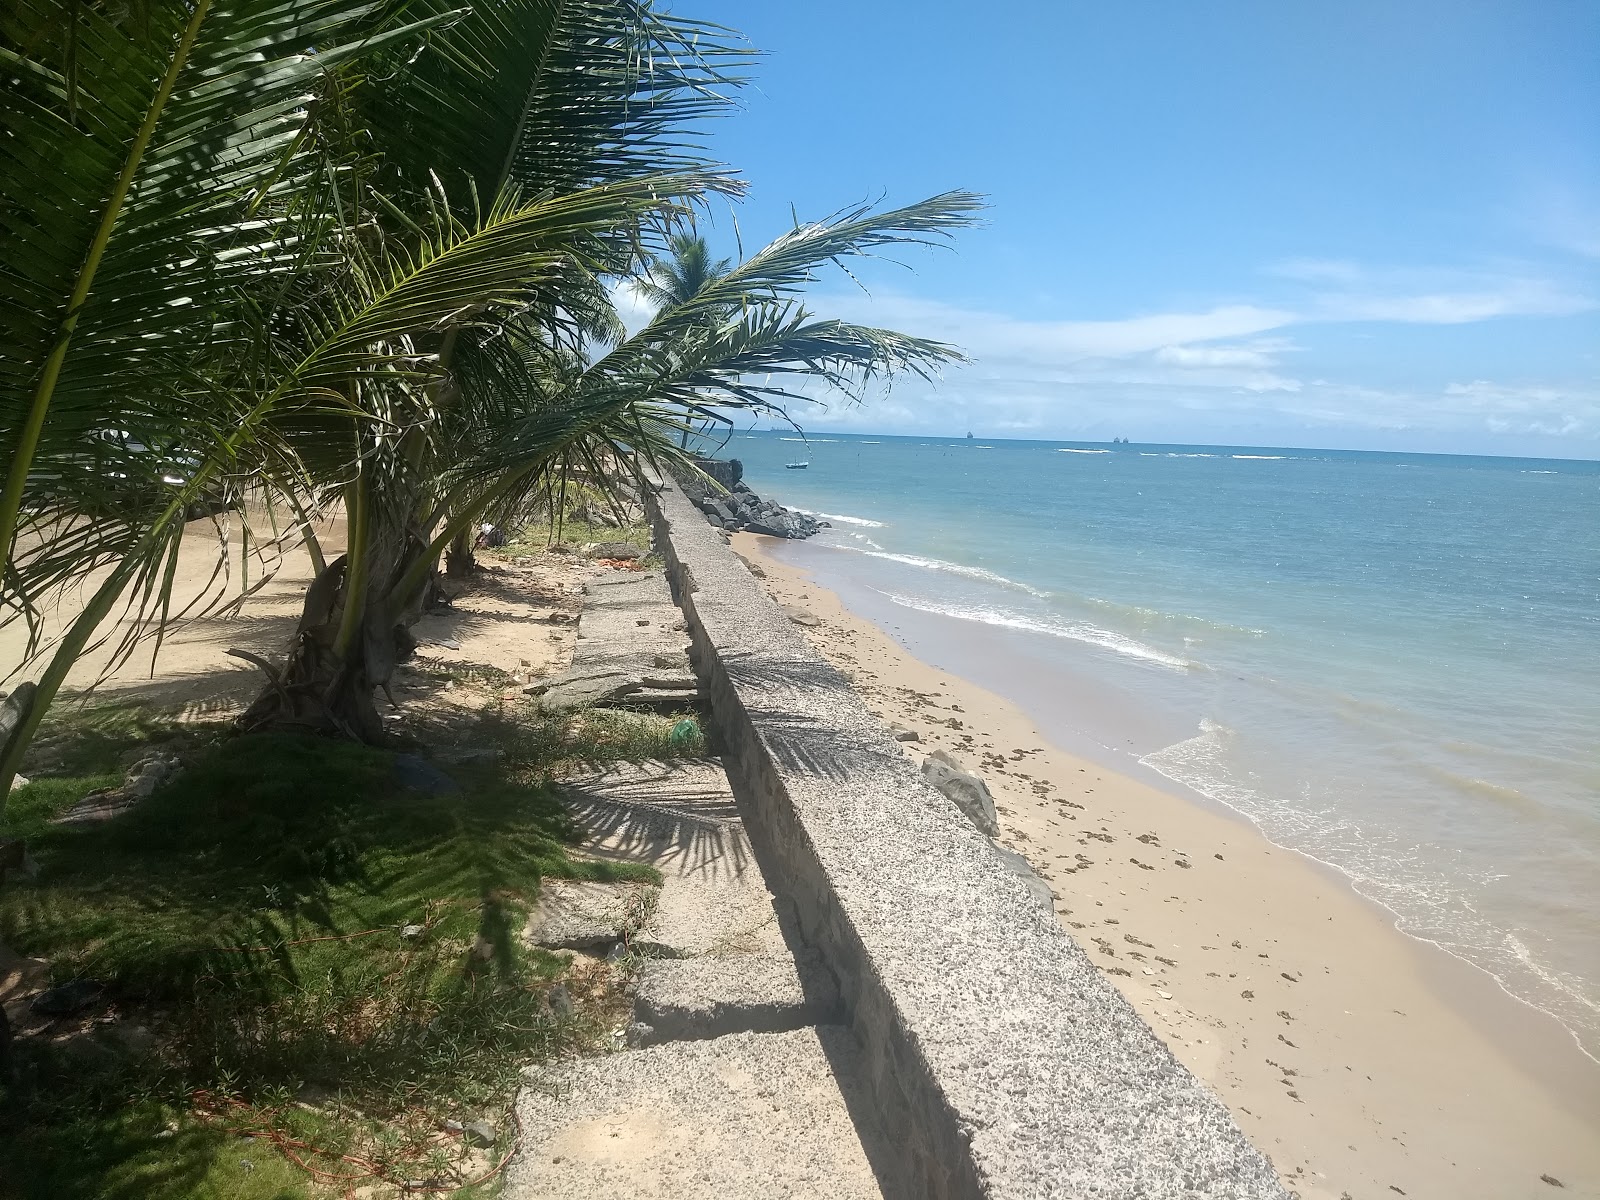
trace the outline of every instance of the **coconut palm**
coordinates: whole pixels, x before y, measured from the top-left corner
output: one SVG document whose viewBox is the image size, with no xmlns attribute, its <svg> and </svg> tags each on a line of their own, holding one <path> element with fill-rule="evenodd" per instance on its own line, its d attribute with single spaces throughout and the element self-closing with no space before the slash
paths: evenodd
<svg viewBox="0 0 1600 1200">
<path fill-rule="evenodd" d="M 667 308 L 691 301 L 709 284 L 727 274 L 732 265 L 731 257 L 713 260 L 705 238 L 686 230 L 670 235 L 667 242 L 668 254 L 652 259 L 646 272 L 632 284 L 638 295 L 659 309 Z"/>
<path fill-rule="evenodd" d="M 809 316 L 797 295 L 821 263 L 907 241 L 938 240 L 971 218 L 976 198 L 956 193 L 888 214 L 857 210 L 795 231 L 735 268 L 707 262 L 639 334 L 622 338 L 608 287 L 669 252 L 671 233 L 705 195 L 741 186 L 691 149 L 695 122 L 723 107 L 736 54 L 714 29 L 657 14 L 645 0 L 482 0 L 463 9 L 423 0 L 392 8 L 343 0 L 149 0 L 139 18 L 83 0 L 26 0 L 0 23 L 0 53 L 25 84 L 0 150 L 0 260 L 19 321 L 0 346 L 0 430 L 14 453 L 0 507 L 8 553 L 5 602 L 30 621 L 45 590 L 103 570 L 39 679 L 36 699 L 0 753 L 2 790 L 68 670 L 119 602 L 150 618 L 122 643 L 165 626 L 186 516 L 197 501 L 255 494 L 303 527 L 336 503 L 349 515 L 348 553 L 319 567 L 295 640 L 247 719 L 382 739 L 373 692 L 387 680 L 446 546 L 484 516 L 513 517 L 576 471 L 604 481 L 683 457 L 675 435 L 729 407 L 781 407 L 797 374 L 848 387 L 905 369 L 928 372 L 955 356 L 950 347 Z"/>
<path fill-rule="evenodd" d="M 681 166 L 681 154 L 649 163 L 636 127 L 617 131 L 615 113 L 632 101 L 642 128 L 720 103 L 709 54 L 687 55 L 688 68 L 637 69 L 658 50 L 670 61 L 694 28 L 657 18 L 636 2 L 484 4 L 472 13 L 407 5 L 405 23 L 386 23 L 379 5 L 339 0 L 157 0 L 136 15 L 74 0 L 29 0 L 0 20 L 0 52 L 20 82 L 0 152 L 0 234 L 8 319 L 0 356 L 0 429 L 12 453 L 0 513 L 7 558 L 5 599 L 14 616 L 33 620 L 39 596 L 67 581 L 115 563 L 56 647 L 32 707 L 0 756 L 0 777 L 9 778 L 50 697 L 119 599 L 164 618 L 186 511 L 206 491 L 255 484 L 313 507 L 334 480 L 379 479 L 370 429 L 420 428 L 428 417 L 404 404 L 438 382 L 440 350 L 460 331 L 523 309 L 558 309 L 632 256 L 632 232 L 723 180 L 679 170 L 645 179 L 647 166 Z M 556 175 L 587 154 L 605 158 L 611 178 L 575 197 L 504 186 L 480 200 L 476 182 L 490 157 L 503 179 L 523 168 L 518 139 L 535 130 Z M 633 73 L 633 89 L 565 117 L 566 143 L 534 109 L 570 107 L 592 83 L 555 79 L 551 64 L 569 60 L 580 45 L 612 83 Z M 481 129 L 486 112 L 498 116 L 502 138 L 446 137 L 443 170 L 419 178 L 413 123 Z M 412 103 L 361 107 L 369 79 L 390 90 L 410 78 Z M 509 54 L 522 68 L 510 105 L 501 67 Z M 378 128 L 400 149 L 387 159 L 369 149 Z M 344 69 L 357 62 L 386 68 L 364 75 Z M 361 432 L 329 443 L 329 428 Z"/>
</svg>

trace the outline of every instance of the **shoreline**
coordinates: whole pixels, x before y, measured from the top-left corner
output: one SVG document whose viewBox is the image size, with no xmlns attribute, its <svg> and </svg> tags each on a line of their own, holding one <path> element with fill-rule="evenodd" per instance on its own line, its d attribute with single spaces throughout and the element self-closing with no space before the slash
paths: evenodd
<svg viewBox="0 0 1600 1200">
<path fill-rule="evenodd" d="M 1600 1197 L 1600 1149 L 1591 1133 L 1600 1117 L 1600 1074 L 1559 1024 L 1508 994 L 1479 968 L 1394 928 L 1392 914 L 1360 896 L 1337 870 L 1269 842 L 1243 815 L 1165 779 L 1124 751 L 1090 737 L 1064 738 L 1037 705 L 1020 704 L 927 663 L 772 550 L 783 543 L 736 534 L 734 548 L 761 568 L 775 600 L 804 607 L 822 622 L 804 632 L 851 678 L 873 711 L 917 731 L 920 741 L 905 747 L 917 759 L 942 747 L 987 779 L 1000 809 L 1003 842 L 1027 856 L 1057 896 L 1057 916 L 1181 1060 L 1212 1087 L 1302 1200 L 1354 1200 L 1391 1195 L 1502 1198 L 1557 1194 Z M 1098 697 L 1079 694 L 1056 706 L 1092 709 Z M 1063 742 L 1099 745 L 1099 755 Z"/>
</svg>

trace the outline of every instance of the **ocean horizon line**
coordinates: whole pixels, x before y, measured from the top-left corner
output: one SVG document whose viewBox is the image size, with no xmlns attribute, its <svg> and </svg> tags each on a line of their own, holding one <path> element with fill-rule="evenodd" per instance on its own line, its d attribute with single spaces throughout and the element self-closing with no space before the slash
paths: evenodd
<svg viewBox="0 0 1600 1200">
<path fill-rule="evenodd" d="M 1588 465 L 1600 472 L 1600 449 L 1593 458 L 1569 454 L 1519 454 L 1458 451 L 1378 449 L 1346 446 L 1311 446 L 1265 443 L 1123 441 L 1083 438 L 1025 437 L 994 435 L 938 434 L 824 430 L 771 429 L 738 429 L 729 439 L 777 437 L 784 440 L 814 444 L 839 444 L 839 439 L 847 439 L 856 444 L 885 444 L 884 439 L 907 443 L 989 446 L 996 442 L 1019 446 L 1084 447 L 1113 453 L 1194 449 L 1224 451 L 1286 451 L 1295 456 L 1321 455 L 1364 456 L 1379 458 L 1465 459 L 1498 462 L 1545 462 Z M 705 450 L 714 454 L 717 443 L 711 443 Z"/>
</svg>

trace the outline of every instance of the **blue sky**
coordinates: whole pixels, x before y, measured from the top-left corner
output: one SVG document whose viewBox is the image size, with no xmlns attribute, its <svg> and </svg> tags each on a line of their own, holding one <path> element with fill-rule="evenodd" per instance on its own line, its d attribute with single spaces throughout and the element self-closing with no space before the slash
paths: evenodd
<svg viewBox="0 0 1600 1200">
<path fill-rule="evenodd" d="M 861 408 L 835 406 L 797 414 L 809 429 L 1305 445 L 1600 457 L 1600 5 L 1589 0 L 1352 0 L 1319 5 L 1227 0 L 1197 4 L 1149 0 L 1013 0 L 984 7 L 930 0 L 813 0 L 797 3 L 674 0 L 677 11 L 739 28 L 764 55 L 738 114 L 715 125 L 710 146 L 753 182 L 737 221 L 747 249 L 802 219 L 879 196 L 897 204 L 957 186 L 984 192 L 993 204 L 984 227 L 961 235 L 955 253 L 911 255 L 911 271 L 872 265 L 862 275 L 868 295 L 838 276 L 819 282 L 811 298 L 817 311 L 953 340 L 975 359 L 931 388 L 908 382 Z M 731 221 L 721 216 L 709 235 L 731 251 Z"/>
</svg>

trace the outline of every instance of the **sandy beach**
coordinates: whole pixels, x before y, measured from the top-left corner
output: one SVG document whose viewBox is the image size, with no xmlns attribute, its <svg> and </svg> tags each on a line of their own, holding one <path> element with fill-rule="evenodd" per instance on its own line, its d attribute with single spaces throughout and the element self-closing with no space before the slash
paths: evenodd
<svg viewBox="0 0 1600 1200">
<path fill-rule="evenodd" d="M 905 749 L 918 760 L 942 748 L 985 777 L 1000 808 L 1003 842 L 1025 855 L 1053 887 L 1058 918 L 1185 1064 L 1216 1091 L 1302 1200 L 1375 1200 L 1396 1195 L 1457 1200 L 1600 1195 L 1600 1070 L 1556 1023 L 1508 996 L 1482 971 L 1395 930 L 1391 915 L 1357 895 L 1334 871 L 1271 843 L 1234 813 L 1060 749 L 1039 733 L 1040 715 L 921 661 L 798 569 L 773 558 L 771 540 L 738 533 L 733 542 L 780 603 L 803 609 L 819 621 L 805 629 L 818 648 L 853 679 L 875 714 L 918 735 Z M 1093 707 L 1094 697 L 1072 697 L 1071 704 Z"/>
</svg>

